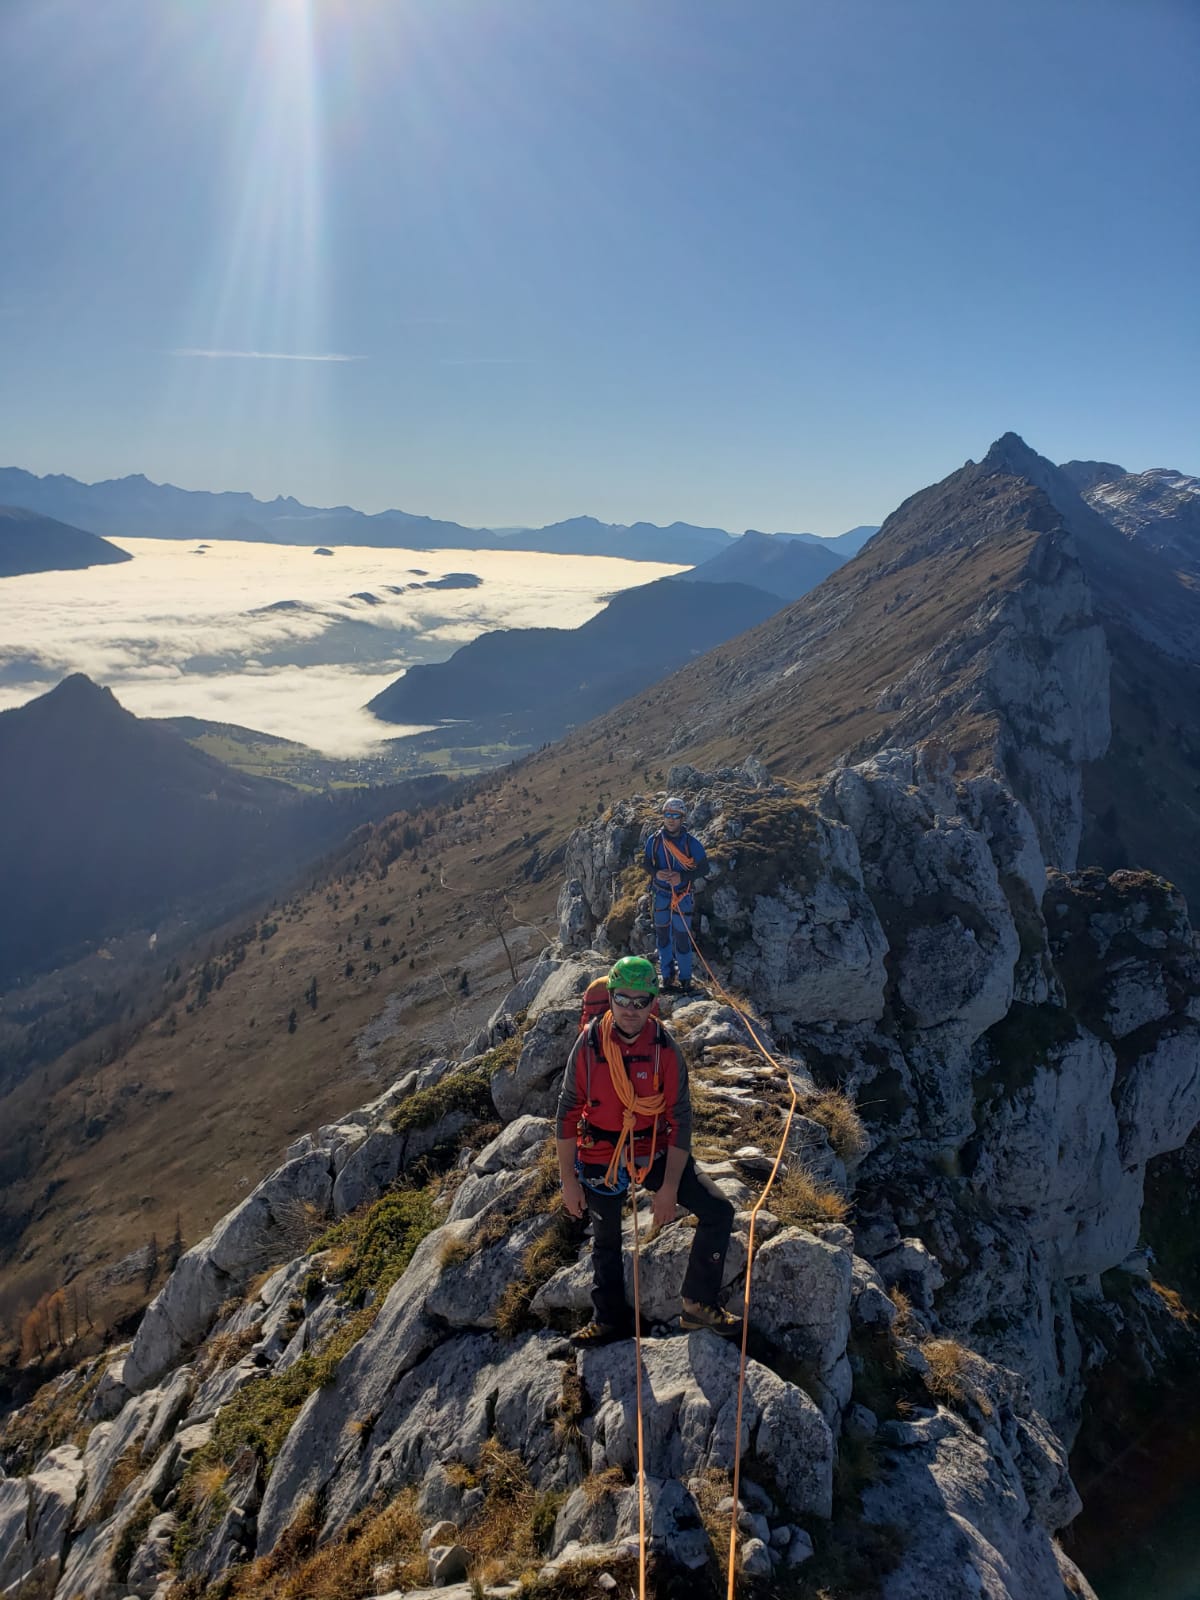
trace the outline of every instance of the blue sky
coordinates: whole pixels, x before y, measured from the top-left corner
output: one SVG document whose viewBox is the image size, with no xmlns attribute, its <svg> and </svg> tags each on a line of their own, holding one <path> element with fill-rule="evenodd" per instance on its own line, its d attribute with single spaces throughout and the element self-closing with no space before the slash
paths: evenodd
<svg viewBox="0 0 1200 1600">
<path fill-rule="evenodd" d="M 4 0 L 0 8 L 0 217 L 0 464 L 93 479 L 137 472 L 192 488 L 235 488 L 376 510 L 391 505 L 474 524 L 537 524 L 573 514 L 833 533 L 884 514 L 1013 427 L 1042 453 L 1198 470 L 1200 7 L 1191 0 L 729 0 Z"/>
</svg>

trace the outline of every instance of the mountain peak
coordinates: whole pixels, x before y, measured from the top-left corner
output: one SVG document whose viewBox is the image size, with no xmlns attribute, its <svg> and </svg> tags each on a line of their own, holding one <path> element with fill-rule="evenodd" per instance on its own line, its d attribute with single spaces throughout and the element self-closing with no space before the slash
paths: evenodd
<svg viewBox="0 0 1200 1600">
<path fill-rule="evenodd" d="M 122 707 L 110 688 L 97 684 L 84 673 L 74 673 L 64 678 L 38 702 L 31 702 L 59 715 L 86 716 L 92 720 L 100 716 L 107 717 L 129 718 L 131 714 Z"/>
<path fill-rule="evenodd" d="M 983 469 L 1029 478 L 1036 483 L 1043 468 L 1053 465 L 1035 452 L 1017 433 L 1010 431 L 1005 433 L 992 444 L 980 465 Z"/>
</svg>

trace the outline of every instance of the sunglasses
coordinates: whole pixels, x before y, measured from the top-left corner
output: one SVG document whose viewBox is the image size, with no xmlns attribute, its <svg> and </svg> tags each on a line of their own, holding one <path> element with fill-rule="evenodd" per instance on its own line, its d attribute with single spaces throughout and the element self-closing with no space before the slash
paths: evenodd
<svg viewBox="0 0 1200 1600">
<path fill-rule="evenodd" d="M 611 997 L 612 1003 L 629 1009 L 643 1010 L 649 1008 L 655 997 L 649 994 L 630 995 L 622 993 L 614 993 Z"/>
<path fill-rule="evenodd" d="M 685 813 L 677 811 L 668 811 L 663 813 L 665 820 L 684 820 Z"/>
</svg>

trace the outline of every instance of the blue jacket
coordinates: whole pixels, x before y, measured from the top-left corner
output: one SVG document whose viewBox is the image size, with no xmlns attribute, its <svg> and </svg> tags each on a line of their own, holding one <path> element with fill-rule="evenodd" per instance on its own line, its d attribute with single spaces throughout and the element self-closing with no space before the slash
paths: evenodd
<svg viewBox="0 0 1200 1600">
<path fill-rule="evenodd" d="M 691 867 L 684 866 L 672 856 L 664 841 L 670 837 L 663 827 L 647 839 L 644 850 L 644 864 L 651 877 L 651 886 L 657 896 L 670 897 L 671 885 L 659 881 L 657 874 L 661 871 L 678 871 L 683 879 L 674 891 L 681 900 L 691 895 L 693 879 L 708 871 L 708 858 L 703 845 L 684 828 L 670 840 L 672 846 L 691 861 Z"/>
</svg>

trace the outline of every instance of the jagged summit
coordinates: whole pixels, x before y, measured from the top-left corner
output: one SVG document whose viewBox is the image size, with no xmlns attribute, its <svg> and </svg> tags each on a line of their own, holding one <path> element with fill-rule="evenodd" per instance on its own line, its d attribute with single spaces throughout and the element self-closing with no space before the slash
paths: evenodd
<svg viewBox="0 0 1200 1600">
<path fill-rule="evenodd" d="M 1069 482 L 1014 434 L 1000 438 L 982 462 L 969 464 L 903 502 L 864 549 L 811 592 L 748 635 L 717 649 L 659 689 L 638 697 L 614 714 L 623 730 L 636 725 L 643 749 L 687 750 L 702 762 L 721 761 L 750 742 L 775 771 L 814 779 L 836 761 L 938 732 L 965 771 L 1024 764 L 1011 774 L 1033 811 L 1051 860 L 1072 866 L 1081 828 L 1078 763 L 1101 754 L 1107 741 L 1107 665 L 1073 534 L 1076 522 L 1101 544 L 1118 536 L 1079 499 Z M 613 736 L 602 718 L 598 737 Z"/>
</svg>

